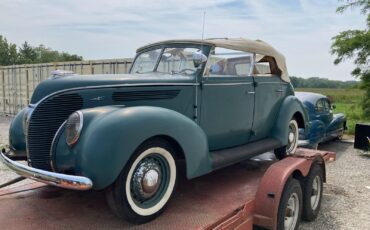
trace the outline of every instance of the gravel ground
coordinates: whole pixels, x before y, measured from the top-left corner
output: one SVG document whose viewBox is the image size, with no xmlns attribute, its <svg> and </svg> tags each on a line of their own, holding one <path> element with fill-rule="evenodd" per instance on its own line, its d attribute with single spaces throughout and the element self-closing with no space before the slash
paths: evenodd
<svg viewBox="0 0 370 230">
<path fill-rule="evenodd" d="M 323 196 L 320 214 L 315 222 L 301 222 L 301 229 L 370 229 L 370 154 L 364 154 L 363 152 L 353 149 L 353 144 L 337 142 L 330 142 L 319 146 L 319 149 L 333 151 L 337 153 L 337 161 L 327 164 L 327 182 L 324 186 Z M 0 116 L 0 143 L 8 143 L 8 129 L 12 118 L 8 117 Z M 0 164 L 0 184 L 16 177 L 18 176 L 2 164 Z"/>
<path fill-rule="evenodd" d="M 358 150 L 353 149 L 353 144 L 336 142 L 319 145 L 319 149 L 333 151 L 337 153 L 337 157 L 336 161 L 327 165 L 327 182 L 324 186 L 323 196 L 320 213 L 316 221 L 310 223 L 304 222 L 301 225 L 301 229 L 370 229 L 370 155 Z"/>
</svg>

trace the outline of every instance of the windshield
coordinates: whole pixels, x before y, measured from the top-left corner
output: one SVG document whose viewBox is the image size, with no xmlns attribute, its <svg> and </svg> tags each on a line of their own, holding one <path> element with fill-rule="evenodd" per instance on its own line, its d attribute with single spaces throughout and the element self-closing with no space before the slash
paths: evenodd
<svg viewBox="0 0 370 230">
<path fill-rule="evenodd" d="M 162 49 L 157 49 L 144 52 L 138 55 L 133 64 L 131 71 L 131 73 L 135 73 L 139 74 L 142 73 L 155 72 L 168 74 L 172 74 L 193 75 L 197 69 L 194 65 L 193 58 L 193 53 L 201 51 L 199 48 L 191 47 L 168 47 L 164 49 L 161 55 Z"/>
<path fill-rule="evenodd" d="M 155 66 L 156 68 L 157 61 L 160 55 L 162 49 L 154 49 L 156 50 L 151 50 L 143 53 L 138 56 L 133 64 L 133 66 L 131 72 L 132 73 L 145 73 L 154 71 Z"/>
</svg>

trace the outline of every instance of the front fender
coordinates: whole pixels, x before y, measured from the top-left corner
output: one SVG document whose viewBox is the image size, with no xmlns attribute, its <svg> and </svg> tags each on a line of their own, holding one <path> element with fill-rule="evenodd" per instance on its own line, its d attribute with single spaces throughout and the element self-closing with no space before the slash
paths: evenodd
<svg viewBox="0 0 370 230">
<path fill-rule="evenodd" d="M 23 127 L 23 117 L 26 110 L 27 109 L 24 109 L 17 113 L 17 114 L 10 124 L 9 133 L 9 144 L 13 150 L 14 148 L 15 150 L 15 156 L 27 157 L 26 156 L 26 144 L 24 132 Z"/>
<path fill-rule="evenodd" d="M 289 122 L 293 117 L 295 115 L 298 113 L 300 114 L 303 120 L 305 131 L 305 133 L 308 128 L 308 117 L 303 105 L 299 100 L 299 99 L 292 95 L 285 98 L 281 105 L 276 121 L 272 130 L 271 136 L 276 139 L 280 141 L 282 145 L 287 145 L 288 137 L 288 126 Z"/>
<path fill-rule="evenodd" d="M 84 117 L 84 126 L 79 140 L 76 146 L 71 150 L 75 156 L 75 174 L 86 176 L 93 180 L 95 189 L 102 189 L 113 183 L 139 145 L 149 138 L 160 135 L 168 136 L 178 142 L 184 152 L 187 170 L 187 177 L 191 178 L 205 174 L 211 171 L 211 161 L 209 156 L 207 139 L 205 134 L 201 128 L 192 120 L 177 112 L 165 108 L 145 106 L 131 107 L 124 107 L 108 106 L 106 107 L 94 108 L 81 111 Z"/>
</svg>

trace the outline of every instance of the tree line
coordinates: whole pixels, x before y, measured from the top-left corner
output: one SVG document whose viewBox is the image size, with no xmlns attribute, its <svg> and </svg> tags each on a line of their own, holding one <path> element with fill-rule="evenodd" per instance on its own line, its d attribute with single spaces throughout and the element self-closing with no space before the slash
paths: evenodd
<svg viewBox="0 0 370 230">
<path fill-rule="evenodd" d="M 346 81 L 330 80 L 326 78 L 312 77 L 307 79 L 299 77 L 291 76 L 290 79 L 292 84 L 294 88 L 350 88 L 359 87 L 360 83 L 361 82 L 355 81 Z"/>
<path fill-rule="evenodd" d="M 362 103 L 363 114 L 368 118 L 370 118 L 370 48 L 370 0 L 339 0 L 340 2 L 344 2 L 344 4 L 336 9 L 338 13 L 342 13 L 347 10 L 355 8 L 359 8 L 361 13 L 365 16 L 366 27 L 362 30 L 356 29 L 352 29 L 340 32 L 338 35 L 332 38 L 333 41 L 331 49 L 332 54 L 336 56 L 334 64 L 339 64 L 349 59 L 354 60 L 356 67 L 351 73 L 355 77 L 361 80 L 361 87 L 365 92 Z"/>
<path fill-rule="evenodd" d="M 4 36 L 0 35 L 0 65 L 7 66 L 7 65 L 30 64 L 43 63 L 54 62 L 75 61 L 79 61 L 83 60 L 83 57 L 75 54 L 71 54 L 64 52 L 60 52 L 47 47 L 41 44 L 37 46 L 31 46 L 26 40 L 22 45 L 18 47 L 17 45 L 7 41 L 7 40 Z"/>
</svg>

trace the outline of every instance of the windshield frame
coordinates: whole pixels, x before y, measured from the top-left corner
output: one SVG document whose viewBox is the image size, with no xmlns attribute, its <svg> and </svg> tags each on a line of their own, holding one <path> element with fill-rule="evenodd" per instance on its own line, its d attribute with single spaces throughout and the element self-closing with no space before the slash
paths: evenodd
<svg viewBox="0 0 370 230">
<path fill-rule="evenodd" d="M 137 60 L 138 57 L 142 54 L 152 50 L 161 49 L 160 54 L 152 71 L 146 72 L 144 73 L 158 73 L 157 70 L 161 60 L 163 54 L 166 48 L 197 48 L 202 51 L 203 54 L 208 57 L 211 48 L 209 45 L 193 43 L 169 43 L 165 44 L 162 44 L 149 47 L 137 53 L 133 61 L 129 71 L 130 74 L 145 74 L 143 73 L 134 73 L 132 72 L 134 65 L 134 64 Z M 186 75 L 187 76 L 195 76 L 199 74 L 198 72 L 199 68 L 196 68 L 196 73 L 190 75 Z M 200 73 L 201 72 L 202 73 L 205 66 L 205 65 L 206 64 L 202 65 Z M 165 74 L 172 74 L 170 73 L 162 73 Z M 186 74 L 182 74 L 180 72 L 180 75 L 184 75 Z"/>
</svg>

